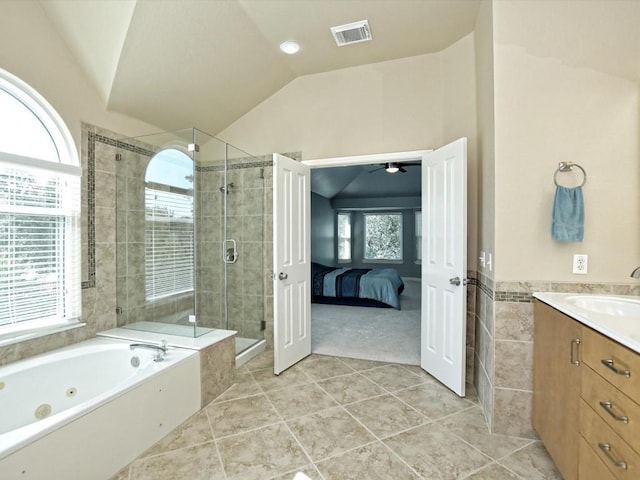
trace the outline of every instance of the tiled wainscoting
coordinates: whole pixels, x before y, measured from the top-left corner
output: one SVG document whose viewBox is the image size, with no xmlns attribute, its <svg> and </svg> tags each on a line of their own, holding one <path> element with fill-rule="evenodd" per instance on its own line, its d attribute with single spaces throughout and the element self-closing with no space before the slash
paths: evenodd
<svg viewBox="0 0 640 480">
<path fill-rule="evenodd" d="M 640 285 L 618 284 L 589 284 L 558 282 L 495 282 L 490 278 L 479 272 L 472 288 L 475 296 L 474 327 L 474 384 L 478 391 L 478 398 L 491 432 L 495 433 L 528 438 L 537 437 L 531 425 L 533 366 L 533 291 L 548 291 L 578 293 L 601 293 L 631 295 L 640 295 Z"/>
</svg>

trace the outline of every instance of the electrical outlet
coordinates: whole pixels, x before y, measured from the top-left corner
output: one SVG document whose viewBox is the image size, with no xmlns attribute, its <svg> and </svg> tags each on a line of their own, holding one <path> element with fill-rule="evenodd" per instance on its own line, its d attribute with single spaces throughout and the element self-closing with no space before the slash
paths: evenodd
<svg viewBox="0 0 640 480">
<path fill-rule="evenodd" d="M 588 268 L 588 254 L 573 254 L 573 274 L 587 274 Z"/>
<path fill-rule="evenodd" d="M 189 323 L 196 323 L 196 316 L 194 315 L 188 315 L 188 319 Z"/>
</svg>

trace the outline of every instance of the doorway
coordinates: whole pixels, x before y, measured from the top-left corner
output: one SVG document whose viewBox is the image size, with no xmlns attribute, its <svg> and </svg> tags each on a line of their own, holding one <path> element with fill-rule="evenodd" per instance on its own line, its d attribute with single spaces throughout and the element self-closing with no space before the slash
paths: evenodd
<svg viewBox="0 0 640 480">
<path fill-rule="evenodd" d="M 417 158 L 401 161 L 311 168 L 311 254 L 312 264 L 311 349 L 312 353 L 412 365 L 420 365 L 421 233 L 421 158 Z M 381 290 L 386 284 L 376 285 L 376 291 L 358 288 L 342 293 L 356 297 L 333 296 L 333 288 L 339 286 L 353 275 L 362 275 L 362 281 L 371 281 L 374 276 L 386 272 L 398 279 L 398 289 Z M 387 282 L 385 276 L 379 281 Z"/>
<path fill-rule="evenodd" d="M 310 169 L 319 166 L 332 166 L 389 162 L 390 158 L 422 161 L 422 210 L 424 218 L 422 225 L 422 246 L 423 258 L 421 280 L 421 367 L 460 396 L 465 396 L 466 314 L 466 190 L 466 170 L 467 138 L 461 138 L 432 152 L 426 151 L 338 158 L 299 162 L 274 154 L 274 272 L 278 272 L 274 277 L 274 373 L 278 374 L 311 353 L 311 330 L 310 307 L 311 278 L 309 184 Z"/>
</svg>

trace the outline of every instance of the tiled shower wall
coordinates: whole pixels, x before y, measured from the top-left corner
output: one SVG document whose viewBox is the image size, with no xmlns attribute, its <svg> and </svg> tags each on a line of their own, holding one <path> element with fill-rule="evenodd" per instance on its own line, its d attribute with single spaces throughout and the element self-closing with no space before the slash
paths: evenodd
<svg viewBox="0 0 640 480">
<path fill-rule="evenodd" d="M 533 376 L 533 291 L 549 291 L 575 293 L 598 293 L 640 295 L 640 285 L 616 284 L 583 284 L 560 282 L 498 282 L 494 285 L 493 280 L 479 273 L 476 289 L 475 336 L 476 340 L 475 357 L 475 383 L 487 423 L 493 433 L 530 438 L 537 438 L 531 424 Z"/>
</svg>

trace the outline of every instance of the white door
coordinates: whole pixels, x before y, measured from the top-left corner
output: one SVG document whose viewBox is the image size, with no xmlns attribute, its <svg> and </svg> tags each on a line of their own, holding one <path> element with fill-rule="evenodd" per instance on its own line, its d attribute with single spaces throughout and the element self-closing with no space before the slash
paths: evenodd
<svg viewBox="0 0 640 480">
<path fill-rule="evenodd" d="M 423 226 L 422 261 L 421 357 L 421 367 L 461 397 L 465 395 L 466 333 L 466 194 L 467 190 L 466 175 L 466 138 L 462 138 L 431 153 L 424 155 L 422 161 L 422 218 Z"/>
<path fill-rule="evenodd" d="M 273 198 L 274 300 L 274 373 L 279 374 L 311 353 L 311 329 L 310 316 L 311 312 L 310 231 L 310 168 L 306 165 L 283 156 L 274 153 Z"/>
</svg>

